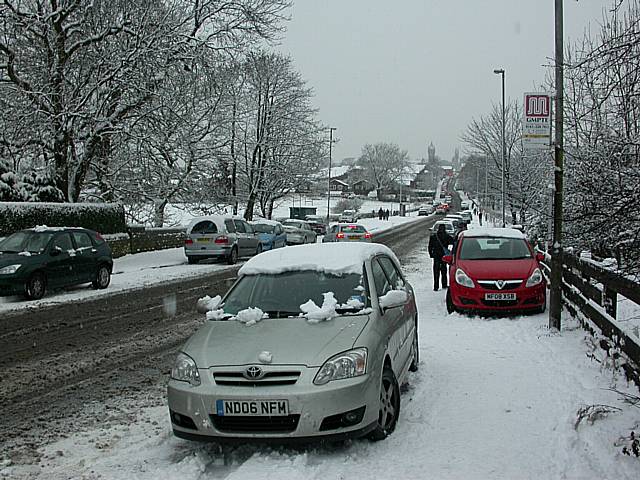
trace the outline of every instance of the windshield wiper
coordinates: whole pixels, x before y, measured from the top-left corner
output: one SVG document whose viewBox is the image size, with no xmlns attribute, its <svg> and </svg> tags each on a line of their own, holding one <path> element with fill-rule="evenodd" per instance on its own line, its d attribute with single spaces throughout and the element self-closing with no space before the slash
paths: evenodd
<svg viewBox="0 0 640 480">
<path fill-rule="evenodd" d="M 367 307 L 363 305 L 358 307 L 344 306 L 336 307 L 336 312 L 339 313 L 355 312 L 359 312 L 365 309 Z"/>
<path fill-rule="evenodd" d="M 295 311 L 275 310 L 268 310 L 263 312 L 269 316 L 269 318 L 281 318 L 296 317 L 300 316 L 301 311 Z"/>
</svg>

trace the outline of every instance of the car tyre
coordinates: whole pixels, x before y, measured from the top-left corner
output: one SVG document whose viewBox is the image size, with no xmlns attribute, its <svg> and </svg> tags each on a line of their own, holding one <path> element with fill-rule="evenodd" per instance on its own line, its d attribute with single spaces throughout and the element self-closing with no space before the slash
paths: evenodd
<svg viewBox="0 0 640 480">
<path fill-rule="evenodd" d="M 234 246 L 231 251 L 228 257 L 227 258 L 227 263 L 231 265 L 235 264 L 236 263 L 238 258 L 238 254 L 237 247 Z"/>
<path fill-rule="evenodd" d="M 256 249 L 256 251 L 255 255 L 260 255 L 258 254 L 262 253 L 263 249 L 262 244 L 259 243 Z"/>
<path fill-rule="evenodd" d="M 46 291 L 46 280 L 43 274 L 39 272 L 35 272 L 27 281 L 25 287 L 25 295 L 27 299 L 32 300 L 36 300 L 40 299 L 45 295 Z"/>
<path fill-rule="evenodd" d="M 371 440 L 376 441 L 383 440 L 395 430 L 400 410 L 400 389 L 396 378 L 390 366 L 385 365 L 382 375 L 381 384 L 380 395 L 379 414 L 376 426 L 369 436 Z"/>
<path fill-rule="evenodd" d="M 446 298 L 446 304 L 447 312 L 450 314 L 456 312 L 457 310 L 452 300 L 451 296 L 450 289 L 447 289 Z"/>
<path fill-rule="evenodd" d="M 197 264 L 199 262 L 198 258 L 192 256 L 188 256 L 187 258 L 188 260 L 188 264 Z"/>
<path fill-rule="evenodd" d="M 94 281 L 92 281 L 92 287 L 95 289 L 105 289 L 109 286 L 111 273 L 109 267 L 106 265 L 100 265 L 96 274 L 96 277 Z"/>
<path fill-rule="evenodd" d="M 414 357 L 409 369 L 412 373 L 418 371 L 419 367 L 419 352 L 418 329 L 418 320 L 416 317 L 415 322 L 415 329 L 413 345 Z"/>
</svg>

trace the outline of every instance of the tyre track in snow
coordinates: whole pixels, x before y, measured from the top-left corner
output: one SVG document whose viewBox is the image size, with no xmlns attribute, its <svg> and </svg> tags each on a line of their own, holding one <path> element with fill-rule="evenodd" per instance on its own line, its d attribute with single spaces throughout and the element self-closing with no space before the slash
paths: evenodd
<svg viewBox="0 0 640 480">
<path fill-rule="evenodd" d="M 86 301 L 45 307 L 34 311 L 10 312 L 0 320 L 0 366 L 3 378 L 0 387 L 0 407 L 4 414 L 0 429 L 0 451 L 15 449 L 32 453 L 37 446 L 64 435 L 67 429 L 97 422 L 101 413 L 117 408 L 118 400 L 131 395 L 137 396 L 153 387 L 163 383 L 177 349 L 202 324 L 202 316 L 195 312 L 196 299 L 208 295 L 223 294 L 235 278 L 238 267 L 191 279 L 165 283 Z M 431 216 L 374 235 L 374 240 L 390 246 L 401 260 L 421 243 L 427 245 L 428 229 L 437 219 Z M 102 406 L 89 419 L 81 413 L 88 404 Z M 163 397 L 156 392 L 148 401 L 152 403 Z"/>
</svg>

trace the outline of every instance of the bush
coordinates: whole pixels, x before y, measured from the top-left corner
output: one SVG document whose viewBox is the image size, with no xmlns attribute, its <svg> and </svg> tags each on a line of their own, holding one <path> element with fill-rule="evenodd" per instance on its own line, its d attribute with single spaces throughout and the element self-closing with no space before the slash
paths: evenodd
<svg viewBox="0 0 640 480">
<path fill-rule="evenodd" d="M 332 209 L 334 213 L 341 213 L 345 210 L 353 210 L 357 212 L 361 207 L 363 205 L 363 201 L 358 198 L 349 199 L 343 198 L 338 200 Z"/>
<path fill-rule="evenodd" d="M 107 234 L 126 232 L 124 209 L 121 204 L 93 203 L 46 203 L 24 202 L 0 202 L 0 236 L 7 235 L 23 229 L 34 227 L 38 225 L 83 227 Z"/>
</svg>

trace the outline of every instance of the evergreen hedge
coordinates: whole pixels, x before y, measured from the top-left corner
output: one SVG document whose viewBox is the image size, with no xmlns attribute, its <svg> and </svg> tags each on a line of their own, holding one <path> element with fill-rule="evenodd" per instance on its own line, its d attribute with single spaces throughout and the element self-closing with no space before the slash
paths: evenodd
<svg viewBox="0 0 640 480">
<path fill-rule="evenodd" d="M 0 236 L 5 236 L 20 230 L 41 225 L 45 225 L 53 227 L 82 227 L 106 234 L 126 232 L 124 209 L 121 204 L 113 203 L 53 203 L 19 202 L 0 202 Z"/>
</svg>

